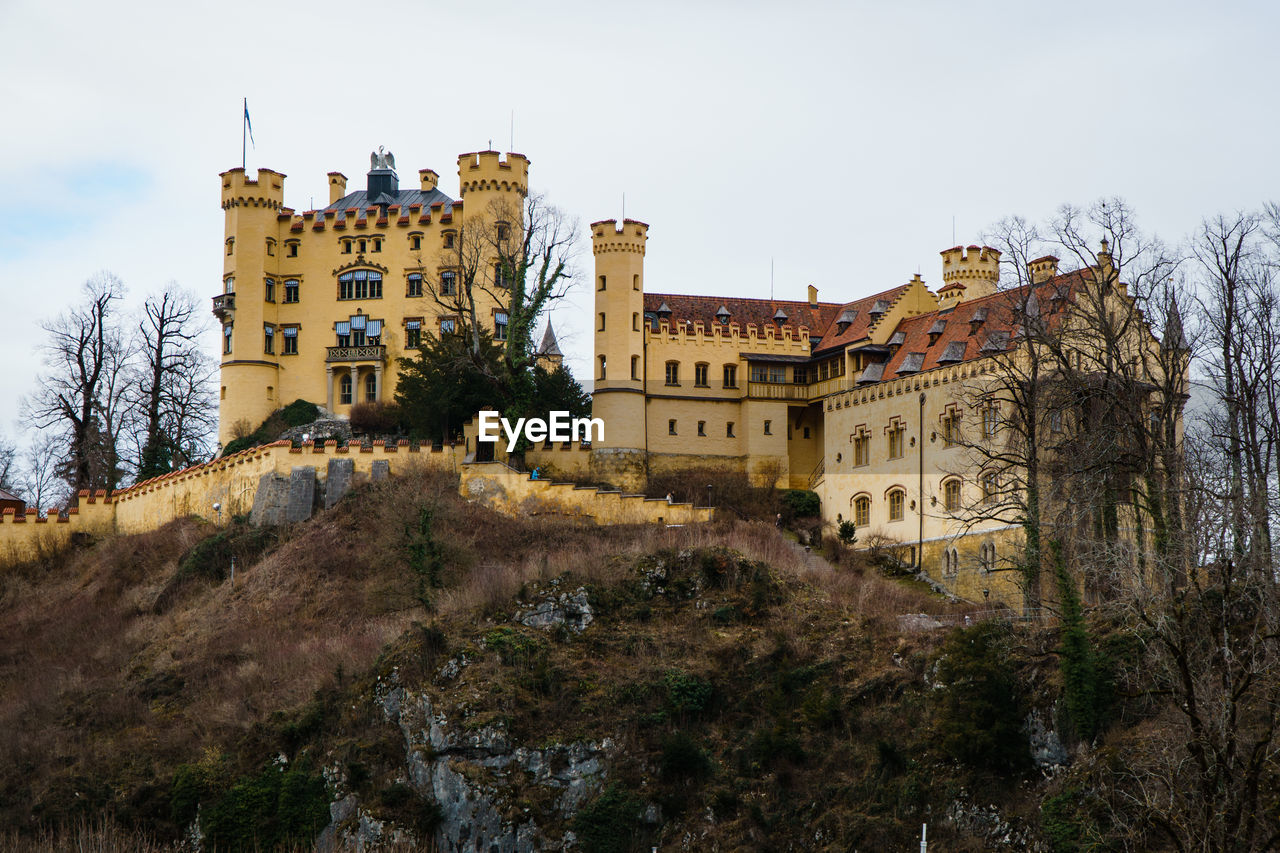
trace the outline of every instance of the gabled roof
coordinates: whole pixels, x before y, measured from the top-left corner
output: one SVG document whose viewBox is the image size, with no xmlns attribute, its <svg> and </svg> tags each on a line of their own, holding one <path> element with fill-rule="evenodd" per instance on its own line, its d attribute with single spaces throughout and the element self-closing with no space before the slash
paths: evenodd
<svg viewBox="0 0 1280 853">
<path fill-rule="evenodd" d="M 437 202 L 450 209 L 454 200 L 438 189 L 434 189 L 425 192 L 419 189 L 400 189 L 393 200 L 387 193 L 381 194 L 377 200 L 369 199 L 367 190 L 359 190 L 348 194 L 337 201 L 321 209 L 326 212 L 337 211 L 339 219 L 344 218 L 347 210 L 351 208 L 362 210 L 380 202 L 399 204 L 405 211 L 412 205 L 420 205 L 425 208 L 429 208 Z"/>
<path fill-rule="evenodd" d="M 814 338 L 829 326 L 842 306 L 832 303 L 818 303 L 815 307 L 806 301 L 794 301 L 671 294 L 644 293 L 644 309 L 646 313 L 659 314 L 663 305 L 670 311 L 669 319 L 673 327 L 678 321 L 701 322 L 708 328 L 714 324 L 720 324 L 716 314 L 722 307 L 729 311 L 729 321 L 743 327 L 752 322 L 758 327 L 776 326 L 775 316 L 781 311 L 786 317 L 786 324 L 795 327 L 806 326 Z"/>
<path fill-rule="evenodd" d="M 836 316 L 844 316 L 851 313 L 852 319 L 843 332 L 824 326 L 821 330 L 821 341 L 816 351 L 824 352 L 836 347 L 840 347 L 866 338 L 872 323 L 883 315 L 883 311 L 873 314 L 873 309 L 879 304 L 884 310 L 910 286 L 906 284 L 842 305 Z"/>
<path fill-rule="evenodd" d="M 0 489 L 0 501 L 13 501 L 22 502 L 23 499 L 3 489 Z"/>
<path fill-rule="evenodd" d="M 1064 294 L 1069 302 L 1083 279 L 1079 271 L 1061 275 L 1043 283 L 1002 291 L 983 297 L 964 301 L 942 310 L 905 318 L 900 321 L 890 341 L 902 344 L 884 365 L 880 380 L 885 381 L 951 364 L 961 363 L 1005 351 L 1016 341 L 1022 308 L 1038 313 L 1048 323 L 1057 322 L 1058 310 L 1065 302 L 1049 298 L 1054 294 Z M 930 335 L 937 335 L 936 340 L 930 345 Z"/>
</svg>

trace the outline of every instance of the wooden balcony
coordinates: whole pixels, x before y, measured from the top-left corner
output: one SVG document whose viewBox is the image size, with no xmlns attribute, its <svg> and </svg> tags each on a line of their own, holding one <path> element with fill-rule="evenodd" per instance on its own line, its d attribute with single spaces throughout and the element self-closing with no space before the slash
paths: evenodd
<svg viewBox="0 0 1280 853">
<path fill-rule="evenodd" d="M 382 345 L 366 345 L 364 346 L 335 346 L 327 348 L 326 362 L 381 362 L 386 363 L 386 347 Z"/>
<path fill-rule="evenodd" d="M 757 382 L 748 382 L 747 394 L 749 398 L 809 402 L 809 385 Z"/>
</svg>

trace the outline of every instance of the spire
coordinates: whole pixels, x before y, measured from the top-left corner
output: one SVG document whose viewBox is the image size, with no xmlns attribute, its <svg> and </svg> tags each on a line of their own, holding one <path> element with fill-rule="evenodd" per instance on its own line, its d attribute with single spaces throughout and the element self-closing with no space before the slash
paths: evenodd
<svg viewBox="0 0 1280 853">
<path fill-rule="evenodd" d="M 1190 346 L 1185 334 L 1179 309 L 1176 300 L 1171 300 L 1170 309 L 1166 320 L 1163 337 L 1163 343 L 1165 347 L 1184 352 L 1189 350 Z"/>
<path fill-rule="evenodd" d="M 542 356 L 563 356 L 558 344 L 550 319 L 548 318 L 546 328 L 541 342 L 535 352 L 535 355 Z"/>
</svg>

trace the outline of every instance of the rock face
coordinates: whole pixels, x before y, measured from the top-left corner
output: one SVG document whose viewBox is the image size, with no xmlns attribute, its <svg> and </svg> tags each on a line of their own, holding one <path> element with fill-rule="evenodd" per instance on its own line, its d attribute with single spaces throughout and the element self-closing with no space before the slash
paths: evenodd
<svg viewBox="0 0 1280 853">
<path fill-rule="evenodd" d="M 1056 731 L 1045 724 L 1042 713 L 1038 710 L 1032 710 L 1024 722 L 1024 728 L 1027 734 L 1034 764 L 1042 770 L 1051 770 L 1069 763 L 1070 758 Z"/>
<path fill-rule="evenodd" d="M 564 592 L 557 593 L 558 581 L 552 581 L 553 587 L 549 594 L 532 609 L 519 611 L 514 615 L 515 620 L 526 626 L 548 630 L 562 626 L 575 633 L 579 633 L 586 629 L 595 619 L 585 588 L 580 587 L 572 593 Z"/>
<path fill-rule="evenodd" d="M 325 510 L 331 508 L 349 491 L 354 473 L 354 461 L 349 458 L 335 458 L 328 461 L 325 484 L 324 503 Z"/>
<path fill-rule="evenodd" d="M 341 419 L 327 418 L 321 418 L 311 423 L 291 428 L 283 432 L 278 438 L 300 443 L 303 439 L 304 434 L 310 440 L 321 442 L 332 439 L 344 443 L 350 440 L 352 434 L 349 422 Z"/>
<path fill-rule="evenodd" d="M 468 731 L 455 729 L 426 693 L 406 690 L 394 675 L 379 682 L 374 699 L 387 721 L 398 726 L 404 738 L 409 784 L 440 806 L 443 817 L 436 839 L 441 853 L 482 850 L 497 853 L 523 853 L 562 848 L 566 839 L 548 837 L 510 792 L 513 781 L 525 788 L 533 784 L 546 790 L 560 817 L 569 818 L 602 784 L 613 741 L 579 742 L 533 749 L 514 744 L 499 724 Z M 347 819 L 354 813 L 346 805 L 341 810 Z"/>
</svg>

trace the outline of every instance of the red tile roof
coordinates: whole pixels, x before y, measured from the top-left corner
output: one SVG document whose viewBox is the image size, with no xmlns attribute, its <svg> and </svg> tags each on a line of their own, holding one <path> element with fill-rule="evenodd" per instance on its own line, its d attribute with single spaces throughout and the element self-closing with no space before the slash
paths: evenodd
<svg viewBox="0 0 1280 853">
<path fill-rule="evenodd" d="M 832 322 L 847 310 L 856 311 L 853 321 L 841 334 L 834 325 L 828 329 L 824 328 L 818 333 L 811 332 L 811 336 L 816 338 L 820 334 L 822 339 L 815 348 L 815 352 L 824 351 L 861 340 L 866 337 L 873 318 L 871 310 L 875 303 L 882 300 L 890 305 L 906 291 L 909 285 L 902 285 L 895 288 L 844 304 L 834 317 Z"/>
<path fill-rule="evenodd" d="M 951 308 L 903 319 L 894 331 L 903 333 L 904 341 L 886 363 L 881 382 L 900 378 L 898 371 L 911 353 L 924 353 L 919 373 L 941 366 L 938 361 L 951 344 L 963 345 L 964 349 L 960 362 L 967 362 L 992 353 L 983 349 L 993 332 L 997 334 L 993 344 L 1003 351 L 1014 337 L 1018 326 L 1016 320 L 1017 312 L 1026 296 L 1028 285 L 962 302 Z M 1035 286 L 1034 294 L 1042 316 L 1056 317 L 1055 297 L 1062 293 L 1069 302 L 1083 279 L 1079 271 L 1059 276 Z M 928 332 L 940 320 L 946 320 L 945 328 L 931 345 Z M 986 315 L 980 326 L 970 326 L 974 316 L 981 309 L 986 309 Z M 999 344 L 1002 336 L 1005 344 Z"/>
<path fill-rule="evenodd" d="M 676 321 L 702 322 L 706 328 L 719 323 L 715 313 L 724 305 L 730 313 L 729 321 L 743 328 L 750 322 L 761 328 L 775 324 L 774 317 L 779 309 L 787 314 L 786 325 L 796 328 L 803 326 L 808 328 L 811 336 L 815 337 L 832 323 L 842 306 L 834 303 L 819 303 L 814 307 L 806 301 L 794 301 L 651 293 L 644 293 L 644 312 L 655 314 L 665 302 L 671 312 L 668 318 L 674 328 Z"/>
</svg>

